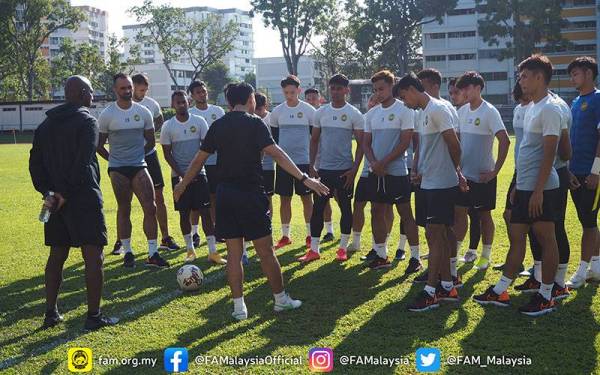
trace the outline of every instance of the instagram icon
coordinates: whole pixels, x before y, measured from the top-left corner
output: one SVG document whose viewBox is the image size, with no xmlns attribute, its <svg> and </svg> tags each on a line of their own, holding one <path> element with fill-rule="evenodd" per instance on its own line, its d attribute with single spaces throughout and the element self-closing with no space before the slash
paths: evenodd
<svg viewBox="0 0 600 375">
<path fill-rule="evenodd" d="M 331 372 L 333 369 L 333 352 L 331 348 L 313 348 L 309 350 L 309 354 L 308 363 L 310 371 L 315 372 Z"/>
</svg>

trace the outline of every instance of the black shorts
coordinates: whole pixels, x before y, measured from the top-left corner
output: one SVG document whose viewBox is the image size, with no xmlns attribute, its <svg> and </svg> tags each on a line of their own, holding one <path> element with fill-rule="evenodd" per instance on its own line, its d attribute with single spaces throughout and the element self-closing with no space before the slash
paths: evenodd
<svg viewBox="0 0 600 375">
<path fill-rule="evenodd" d="M 333 198 L 335 196 L 342 197 L 346 197 L 349 199 L 353 199 L 353 185 L 347 190 L 344 185 L 345 181 L 345 178 L 341 178 L 342 175 L 348 171 L 346 170 L 324 170 L 320 169 L 318 172 L 322 183 L 329 188 L 330 191 L 329 198 Z"/>
<path fill-rule="evenodd" d="M 226 239 L 239 238 L 243 237 L 246 241 L 250 241 L 264 237 L 272 233 L 269 205 L 269 199 L 260 186 L 247 190 L 231 184 L 226 183 L 218 184 L 216 200 L 216 229 L 217 237 Z"/>
<path fill-rule="evenodd" d="M 150 154 L 146 155 L 145 158 L 147 165 L 148 171 L 153 182 L 154 187 L 160 189 L 165 186 L 160 164 L 158 159 L 157 152 L 155 151 Z"/>
<path fill-rule="evenodd" d="M 490 211 L 496 208 L 496 203 L 497 177 L 486 183 L 479 183 L 468 180 L 469 191 L 465 192 L 459 191 L 456 205 L 463 207 L 471 207 L 480 211 Z"/>
<path fill-rule="evenodd" d="M 263 181 L 263 185 L 265 192 L 268 196 L 272 196 L 274 195 L 275 175 L 275 171 L 273 170 L 263 170 L 262 175 Z"/>
<path fill-rule="evenodd" d="M 281 196 L 289 197 L 293 196 L 294 192 L 298 195 L 302 196 L 307 195 L 311 193 L 310 189 L 298 180 L 277 165 L 276 170 L 275 193 Z M 304 173 L 308 173 L 309 169 L 309 165 L 305 164 L 296 166 Z"/>
<path fill-rule="evenodd" d="M 576 175 L 577 178 L 581 186 L 575 190 L 571 190 L 571 196 L 577 211 L 578 218 L 583 228 L 593 228 L 597 227 L 598 209 L 593 210 L 593 205 L 595 197 L 595 190 L 590 190 L 585 187 L 585 180 L 587 176 Z"/>
<path fill-rule="evenodd" d="M 88 203 L 81 199 L 71 197 L 61 210 L 51 214 L 48 222 L 44 224 L 45 245 L 51 246 L 80 247 L 84 245 L 88 245 L 103 246 L 107 245 L 107 231 L 101 205 L 97 201 Z"/>
<path fill-rule="evenodd" d="M 393 204 L 406 203 L 410 202 L 411 184 L 408 176 L 396 176 L 388 175 L 381 177 L 369 172 L 367 187 L 368 195 L 372 202 L 377 203 Z"/>
<path fill-rule="evenodd" d="M 209 184 L 209 188 L 210 194 L 216 194 L 217 190 L 218 183 L 218 179 L 217 166 L 215 165 L 205 165 L 204 167 L 206 172 L 206 176 Z"/>
<path fill-rule="evenodd" d="M 134 167 L 128 166 L 124 166 L 120 167 L 109 167 L 108 170 L 109 176 L 111 172 L 116 172 L 126 177 L 130 180 L 131 180 L 136 176 L 138 172 L 144 169 L 146 169 L 146 166 L 138 166 Z"/>
<path fill-rule="evenodd" d="M 559 191 L 557 201 L 557 212 L 556 216 L 557 222 L 564 222 L 566 218 L 566 213 L 568 197 L 568 192 L 570 184 L 570 175 L 568 171 L 568 167 L 567 166 L 557 169 L 557 173 L 559 178 Z"/>
<path fill-rule="evenodd" d="M 529 214 L 529 201 L 533 193 L 532 191 L 526 191 L 516 190 L 513 207 L 511 213 L 510 223 L 519 224 L 531 224 L 535 222 L 555 222 L 558 216 L 559 189 L 555 189 L 551 190 L 545 190 L 543 193 L 542 215 L 536 218 L 531 218 Z"/>
<path fill-rule="evenodd" d="M 176 211 L 180 211 L 197 210 L 210 207 L 210 195 L 208 183 L 205 175 L 200 175 L 188 185 L 185 191 L 181 196 L 178 202 L 174 202 L 174 207 Z M 173 189 L 180 181 L 179 177 L 172 177 L 171 181 Z"/>
<path fill-rule="evenodd" d="M 510 201 L 510 194 L 513 189 L 516 185 L 516 171 L 515 171 L 506 194 L 505 209 L 506 210 L 510 210 L 512 209 L 512 205 Z"/>
<path fill-rule="evenodd" d="M 369 196 L 368 195 L 368 177 L 360 177 L 356 187 L 355 196 L 355 201 L 358 202 L 369 202 L 370 200 Z"/>
<path fill-rule="evenodd" d="M 447 226 L 452 226 L 454 223 L 454 209 L 459 191 L 459 187 L 451 187 L 453 188 L 441 189 L 421 189 L 423 196 L 423 202 L 425 206 L 425 224 L 443 224 Z"/>
<path fill-rule="evenodd" d="M 427 221 L 427 215 L 426 208 L 427 208 L 424 191 L 421 189 L 419 185 L 413 185 L 415 196 L 415 220 L 417 225 L 422 227 L 426 227 Z"/>
</svg>

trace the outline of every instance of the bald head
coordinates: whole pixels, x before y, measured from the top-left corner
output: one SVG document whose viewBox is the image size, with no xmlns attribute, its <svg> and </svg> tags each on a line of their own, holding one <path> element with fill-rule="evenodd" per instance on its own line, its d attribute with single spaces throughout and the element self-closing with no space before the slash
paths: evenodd
<svg viewBox="0 0 600 375">
<path fill-rule="evenodd" d="M 76 105 L 90 107 L 93 97 L 92 95 L 93 91 L 92 86 L 90 82 L 86 77 L 76 75 L 68 78 L 65 84 L 64 90 L 65 94 L 65 98 L 67 102 Z"/>
</svg>

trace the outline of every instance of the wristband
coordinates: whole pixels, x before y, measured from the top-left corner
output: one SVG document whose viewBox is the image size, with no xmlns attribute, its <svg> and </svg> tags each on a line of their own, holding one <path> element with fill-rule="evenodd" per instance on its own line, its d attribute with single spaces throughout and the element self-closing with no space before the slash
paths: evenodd
<svg viewBox="0 0 600 375">
<path fill-rule="evenodd" d="M 600 175 L 600 157 L 595 157 L 592 168 L 591 169 L 591 174 L 598 175 Z"/>
</svg>

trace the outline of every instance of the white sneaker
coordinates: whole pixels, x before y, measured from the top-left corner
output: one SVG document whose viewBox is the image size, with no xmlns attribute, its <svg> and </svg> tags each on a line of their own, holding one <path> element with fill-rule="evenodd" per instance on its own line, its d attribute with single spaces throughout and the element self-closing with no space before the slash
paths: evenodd
<svg viewBox="0 0 600 375">
<path fill-rule="evenodd" d="M 232 313 L 232 317 L 239 321 L 244 320 L 245 320 L 248 318 L 248 314 L 247 310 L 235 311 L 235 309 Z"/>
<path fill-rule="evenodd" d="M 302 304 L 302 301 L 293 299 L 288 295 L 286 293 L 286 298 L 284 302 L 283 303 L 279 303 L 275 302 L 274 307 L 274 311 L 276 312 L 280 312 L 288 310 L 291 310 L 299 308 Z"/>
<path fill-rule="evenodd" d="M 564 284 L 569 288 L 572 289 L 576 289 L 582 287 L 585 283 L 585 278 L 581 277 L 576 273 Z"/>
<path fill-rule="evenodd" d="M 461 259 L 462 262 L 466 263 L 470 263 L 474 262 L 477 258 L 477 252 L 467 251 L 463 257 Z"/>
<path fill-rule="evenodd" d="M 600 272 L 594 272 L 591 268 L 589 269 L 588 269 L 585 280 L 587 282 L 600 282 Z"/>
</svg>

